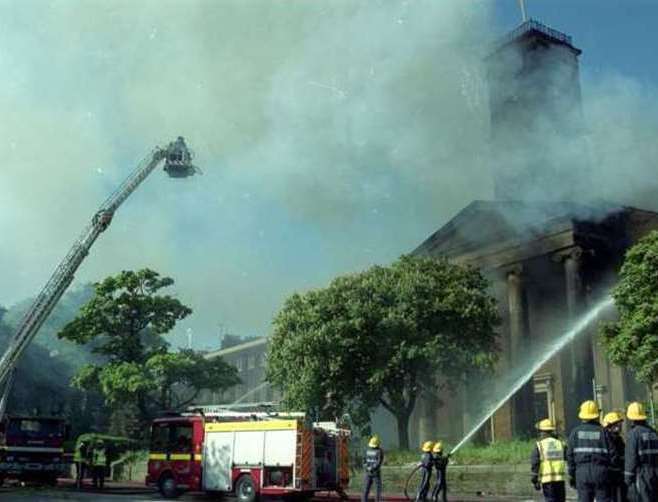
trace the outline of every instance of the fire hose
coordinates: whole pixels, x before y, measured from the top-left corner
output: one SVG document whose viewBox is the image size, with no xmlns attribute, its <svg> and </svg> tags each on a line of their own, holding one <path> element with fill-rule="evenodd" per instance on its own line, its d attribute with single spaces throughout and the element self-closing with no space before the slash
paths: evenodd
<svg viewBox="0 0 658 502">
<path fill-rule="evenodd" d="M 422 466 L 423 465 L 418 464 L 411 472 L 407 478 L 405 483 L 404 490 L 404 494 L 407 500 L 409 501 L 413 500 L 409 497 L 408 492 L 408 487 L 411 480 L 413 476 Z"/>
<path fill-rule="evenodd" d="M 404 487 L 404 492 L 405 498 L 409 501 L 413 500 L 409 497 L 408 493 L 408 490 L 409 484 L 411 480 L 414 475 L 422 466 L 423 465 L 420 464 L 416 465 L 407 478 Z M 446 458 L 446 462 L 450 457 L 450 454 L 448 454 Z"/>
</svg>

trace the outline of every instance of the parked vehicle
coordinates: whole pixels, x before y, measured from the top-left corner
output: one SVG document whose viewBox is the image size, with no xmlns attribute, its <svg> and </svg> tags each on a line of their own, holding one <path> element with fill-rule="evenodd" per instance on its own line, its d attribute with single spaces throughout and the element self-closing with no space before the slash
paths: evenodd
<svg viewBox="0 0 658 502">
<path fill-rule="evenodd" d="M 58 477 L 63 475 L 69 468 L 69 463 L 64 460 L 63 442 L 67 439 L 69 430 L 65 420 L 59 417 L 15 416 L 5 415 L 0 422 L 0 484 L 6 479 L 17 479 L 21 481 L 36 482 L 55 485 Z"/>
<path fill-rule="evenodd" d="M 216 407 L 204 407 L 198 412 L 160 418 L 153 422 L 146 484 L 158 487 L 164 497 L 175 497 L 185 491 L 198 491 L 232 493 L 242 502 L 254 502 L 260 495 L 287 496 L 309 496 L 318 491 L 336 491 L 343 493 L 349 482 L 349 465 L 348 444 L 350 432 L 334 422 L 311 423 L 303 413 L 232 412 Z"/>
</svg>

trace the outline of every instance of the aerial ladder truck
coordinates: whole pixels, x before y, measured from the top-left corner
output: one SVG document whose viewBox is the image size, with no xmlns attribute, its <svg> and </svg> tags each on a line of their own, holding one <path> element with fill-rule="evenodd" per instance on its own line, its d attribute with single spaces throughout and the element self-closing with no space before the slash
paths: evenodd
<svg viewBox="0 0 658 502">
<path fill-rule="evenodd" d="M 86 257 L 99 235 L 107 229 L 119 207 L 164 160 L 164 169 L 170 177 L 181 178 L 191 176 L 200 170 L 192 164 L 192 153 L 188 148 L 182 136 L 164 147 L 156 147 L 101 206 L 54 272 L 22 318 L 5 351 L 0 360 L 0 386 L 3 390 L 0 399 L 0 484 L 5 477 L 36 478 L 54 480 L 62 467 L 62 445 L 65 434 L 64 419 L 52 417 L 17 416 L 13 417 L 4 415 L 13 381 L 15 369 L 21 357 L 72 281 L 77 270 Z"/>
</svg>

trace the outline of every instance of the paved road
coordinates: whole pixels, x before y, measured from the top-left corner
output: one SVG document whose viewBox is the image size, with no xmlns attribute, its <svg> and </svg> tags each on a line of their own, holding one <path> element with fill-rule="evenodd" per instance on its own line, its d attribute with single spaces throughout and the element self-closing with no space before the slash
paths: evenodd
<svg viewBox="0 0 658 502">
<path fill-rule="evenodd" d="M 55 488 L 10 486 L 0 488 L 0 502 L 24 501 L 38 502 L 73 501 L 113 502 L 122 501 L 165 501 L 158 493 L 141 485 L 131 485 L 111 483 L 103 491 L 93 490 L 90 486 L 80 491 L 67 484 Z M 450 502 L 533 502 L 527 498 L 501 498 L 489 496 L 480 497 L 466 497 L 450 498 Z M 216 501 L 217 497 L 201 494 L 186 494 L 176 500 L 183 502 L 203 502 Z M 391 502 L 401 502 L 403 497 L 397 496 L 384 497 Z M 316 502 L 337 502 L 338 498 L 318 498 Z M 350 498 L 352 502 L 358 501 L 358 497 L 353 494 Z M 234 502 L 235 498 L 227 497 L 226 502 Z"/>
</svg>

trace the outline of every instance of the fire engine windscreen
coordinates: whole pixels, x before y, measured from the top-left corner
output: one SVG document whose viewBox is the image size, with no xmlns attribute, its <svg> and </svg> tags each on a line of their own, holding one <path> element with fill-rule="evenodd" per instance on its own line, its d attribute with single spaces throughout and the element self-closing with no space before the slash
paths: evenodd
<svg viewBox="0 0 658 502">
<path fill-rule="evenodd" d="M 6 427 L 6 435 L 8 439 L 21 439 L 36 440 L 62 438 L 65 433 L 65 428 L 64 424 L 61 420 L 53 419 L 21 418 L 11 418 Z"/>
</svg>

